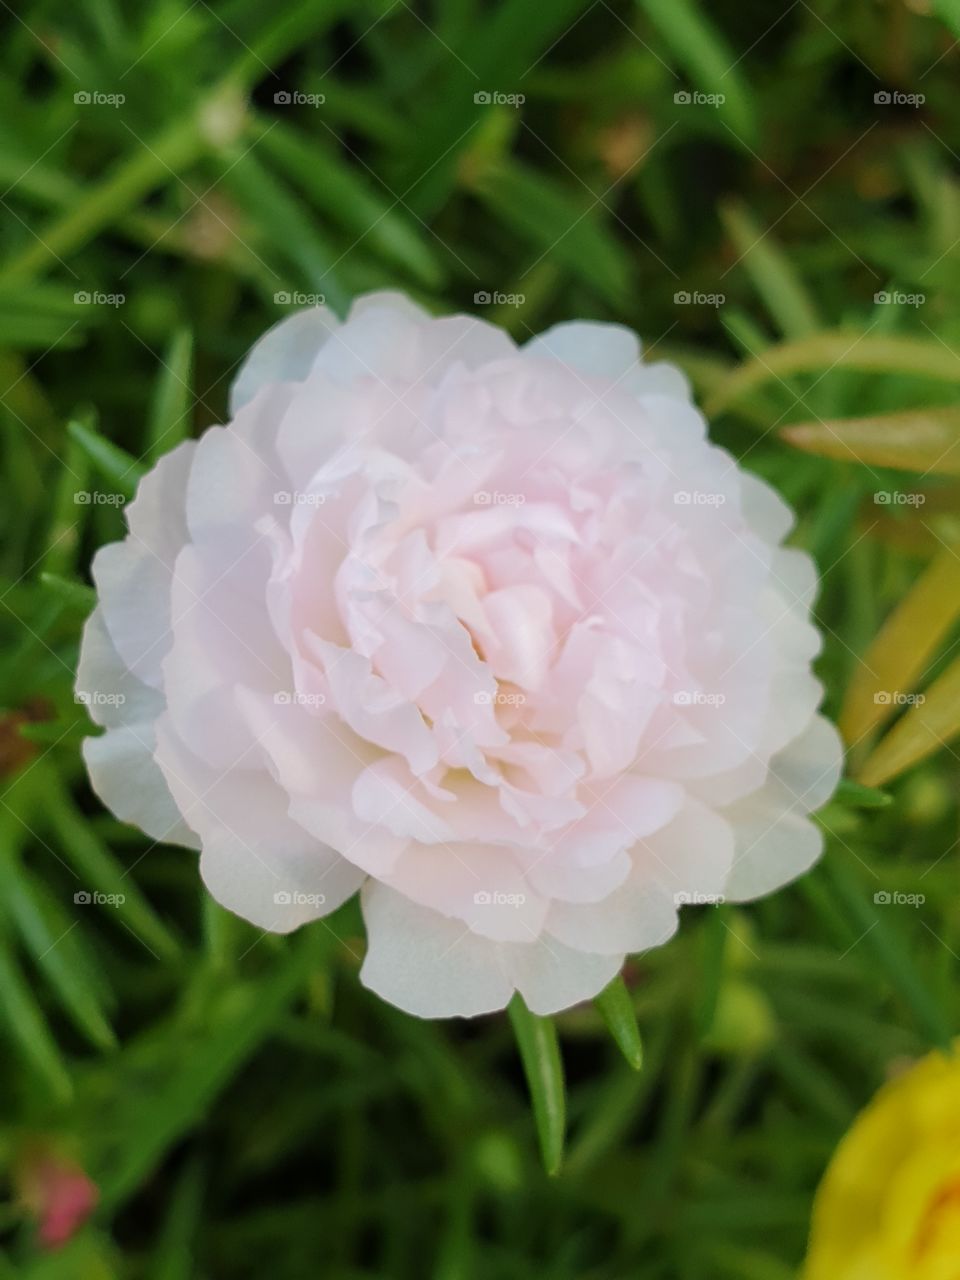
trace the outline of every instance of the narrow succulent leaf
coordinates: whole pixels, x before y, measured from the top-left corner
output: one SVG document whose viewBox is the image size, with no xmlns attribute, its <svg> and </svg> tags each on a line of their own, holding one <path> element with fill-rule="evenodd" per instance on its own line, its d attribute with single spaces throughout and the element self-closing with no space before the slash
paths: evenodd
<svg viewBox="0 0 960 1280">
<path fill-rule="evenodd" d="M 834 797 L 834 802 L 848 807 L 869 810 L 886 808 L 893 804 L 893 797 L 888 793 L 878 789 L 866 786 L 851 779 L 841 779 Z"/>
<path fill-rule="evenodd" d="M 622 976 L 618 976 L 596 997 L 594 1002 L 614 1040 L 632 1069 L 639 1071 L 643 1065 L 643 1046 L 633 1002 Z"/>
<path fill-rule="evenodd" d="M 545 1169 L 549 1176 L 556 1176 L 561 1168 L 566 1124 L 566 1104 L 563 1066 L 555 1026 L 549 1018 L 537 1016 L 529 1010 L 520 995 L 516 993 L 508 1008 L 533 1105 L 535 1121 Z"/>
</svg>

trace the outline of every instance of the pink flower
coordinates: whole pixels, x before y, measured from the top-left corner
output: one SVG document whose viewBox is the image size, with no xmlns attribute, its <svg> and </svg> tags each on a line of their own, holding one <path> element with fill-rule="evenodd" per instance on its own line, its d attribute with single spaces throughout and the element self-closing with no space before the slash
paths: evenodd
<svg viewBox="0 0 960 1280">
<path fill-rule="evenodd" d="M 44 1144 L 28 1149 L 16 1170 L 21 1201 L 37 1220 L 38 1239 L 44 1248 L 54 1250 L 68 1243 L 89 1217 L 99 1201 L 99 1189 L 78 1164 L 50 1145 Z"/>
<path fill-rule="evenodd" d="M 620 969 L 625 955 L 663 943 L 675 930 L 679 903 L 762 896 L 806 870 L 820 854 L 821 836 L 806 816 L 832 794 L 842 755 L 836 732 L 815 712 L 822 692 L 809 667 L 820 645 L 809 615 L 817 579 L 809 557 L 781 546 L 792 517 L 776 494 L 709 442 L 682 375 L 669 365 L 640 363 L 637 339 L 618 325 L 563 323 L 519 349 L 502 330 L 467 316 L 433 319 L 402 296 L 378 294 L 360 300 L 342 325 L 324 308 L 297 313 L 270 330 L 252 350 L 233 388 L 232 421 L 176 448 L 147 475 L 127 513 L 130 536 L 99 551 L 92 567 L 101 602 L 87 625 L 77 684 L 106 733 L 85 743 L 92 785 L 113 812 L 157 838 L 201 848 L 200 872 L 215 899 L 262 928 L 283 932 L 330 912 L 360 888 L 369 942 L 361 979 L 385 999 L 419 1016 L 472 1015 L 504 1007 L 516 989 L 536 1012 L 556 1011 L 598 993 Z"/>
</svg>

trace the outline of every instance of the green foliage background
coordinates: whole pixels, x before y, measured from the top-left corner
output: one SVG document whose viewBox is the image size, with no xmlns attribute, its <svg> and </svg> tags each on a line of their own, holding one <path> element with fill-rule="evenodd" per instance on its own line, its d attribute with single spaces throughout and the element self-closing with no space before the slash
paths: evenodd
<svg viewBox="0 0 960 1280">
<path fill-rule="evenodd" d="M 411 1 L 36 0 L 22 11 L 0 4 L 0 422 L 3 457 L 0 706 L 0 1153 L 8 1194 L 0 1210 L 0 1280 L 165 1280 L 328 1277 L 332 1280 L 788 1280 L 801 1262 L 813 1192 L 836 1141 L 894 1063 L 948 1039 L 958 1024 L 957 755 L 948 747 L 898 779 L 884 798 L 848 788 L 822 817 L 830 840 L 823 864 L 799 884 L 751 908 L 687 908 L 675 941 L 631 963 L 627 976 L 647 1049 L 644 1070 L 631 1073 L 591 1006 L 556 1019 L 568 1076 L 569 1144 L 559 1177 L 545 1176 L 509 1019 L 430 1025 L 380 1004 L 357 984 L 363 932 L 355 905 L 288 938 L 263 937 L 204 898 L 192 853 L 148 842 L 103 814 L 84 782 L 77 747 L 90 726 L 71 689 L 91 551 L 123 533 L 119 508 L 75 501 L 83 490 L 128 491 L 140 466 L 223 416 L 230 374 L 254 338 L 288 309 L 282 295 L 322 293 L 335 308 L 370 287 L 401 287 L 437 310 L 477 310 L 523 338 L 562 318 L 622 321 L 687 370 L 713 414 L 713 434 L 784 492 L 800 514 L 796 539 L 822 567 L 823 676 L 834 715 L 867 646 L 936 546 L 955 535 L 956 491 L 948 473 L 925 477 L 926 506 L 878 511 L 875 492 L 910 488 L 902 474 L 799 452 L 779 435 L 787 424 L 953 404 L 960 375 L 960 116 L 957 111 L 960 9 L 952 0 L 715 0 Z M 25 1144 L 40 1137 L 79 1160 L 102 1189 L 98 1213 L 65 1250 L 44 1254 L 15 1194 Z M 122 907 L 75 904 L 75 893 L 124 893 Z M 876 893 L 923 894 L 922 906 L 877 905 Z M 799 342 L 800 362 L 785 370 L 769 352 Z M 523 295 L 520 305 L 475 303 L 477 293 Z M 922 304 L 875 302 L 879 291 L 924 296 Z M 475 94 L 524 95 L 524 103 L 475 101 Z M 749 386 L 730 381 L 741 364 L 754 370 Z M 926 101 L 875 101 L 883 91 Z"/>
</svg>

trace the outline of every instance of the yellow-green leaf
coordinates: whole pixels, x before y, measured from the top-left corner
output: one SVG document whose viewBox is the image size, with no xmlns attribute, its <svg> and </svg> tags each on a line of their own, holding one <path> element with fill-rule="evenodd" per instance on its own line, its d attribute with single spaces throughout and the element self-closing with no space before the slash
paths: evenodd
<svg viewBox="0 0 960 1280">
<path fill-rule="evenodd" d="M 909 337 L 841 331 L 821 333 L 772 347 L 736 368 L 705 404 L 705 412 L 711 416 L 723 411 L 759 386 L 802 372 L 826 372 L 835 368 L 858 371 L 903 374 L 950 382 L 960 382 L 960 357 L 942 343 Z"/>
<path fill-rule="evenodd" d="M 860 772 L 859 781 L 869 786 L 880 786 L 947 744 L 960 732 L 960 658 L 957 658 L 927 691 L 923 701 L 913 706 L 883 739 Z"/>
<path fill-rule="evenodd" d="M 950 629 L 960 616 L 960 557 L 952 547 L 944 547 L 890 615 L 867 651 L 850 684 L 840 719 L 840 728 L 848 744 L 856 744 L 892 714 L 922 677 Z"/>
<path fill-rule="evenodd" d="M 913 410 L 861 418 L 797 424 L 782 429 L 781 436 L 795 447 L 822 456 L 871 465 L 923 472 L 960 475 L 960 407 Z"/>
</svg>

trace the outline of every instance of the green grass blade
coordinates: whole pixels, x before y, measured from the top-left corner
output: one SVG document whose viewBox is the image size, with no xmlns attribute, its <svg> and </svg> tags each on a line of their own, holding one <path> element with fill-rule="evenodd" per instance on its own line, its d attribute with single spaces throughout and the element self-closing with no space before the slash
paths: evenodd
<svg viewBox="0 0 960 1280">
<path fill-rule="evenodd" d="M 191 381 L 194 347 L 193 334 L 189 328 L 181 327 L 171 337 L 158 378 L 153 398 L 147 432 L 148 455 L 152 461 L 170 450 L 189 434 L 191 412 L 194 402 L 191 390 Z"/>
<path fill-rule="evenodd" d="M 951 1042 L 951 1028 L 944 1014 L 917 971 L 908 949 L 894 924 L 870 901 L 873 891 L 868 889 L 848 867 L 841 866 L 835 856 L 825 863 L 842 905 L 853 924 L 856 934 L 853 946 L 863 945 L 871 954 L 891 985 L 909 1007 L 919 1027 L 934 1046 L 947 1049 Z"/>
<path fill-rule="evenodd" d="M 118 919 L 148 950 L 165 959 L 174 959 L 180 954 L 180 945 L 149 904 L 127 871 L 94 832 L 89 823 L 74 805 L 59 778 L 41 764 L 36 766 L 34 773 L 47 781 L 44 803 L 46 815 L 65 857 L 75 868 L 83 882 L 78 889 L 88 892 L 94 889 L 109 895 L 123 895 Z"/>
<path fill-rule="evenodd" d="M 730 202 L 721 208 L 721 219 L 734 244 L 742 268 L 748 276 L 785 338 L 799 339 L 820 329 L 821 324 L 807 289 L 800 279 L 793 261 L 783 252 L 772 235 L 752 217 L 745 205 L 735 202 Z"/>
<path fill-rule="evenodd" d="M 37 883 L 32 882 L 23 868 L 17 867 L 11 858 L 4 858 L 3 873 L 6 909 L 35 965 L 43 974 L 77 1028 L 95 1048 L 106 1051 L 115 1047 L 116 1038 L 100 1004 L 95 986 L 85 971 L 85 958 L 71 935 L 79 922 L 69 920 Z"/>
<path fill-rule="evenodd" d="M 725 101 L 717 107 L 744 146 L 756 147 L 759 136 L 757 113 L 749 87 L 738 65 L 740 60 L 694 0 L 639 0 L 639 6 L 652 22 L 698 88 L 707 93 L 724 95 Z"/>
<path fill-rule="evenodd" d="M 72 1097 L 73 1087 L 68 1069 L 40 1008 L 32 993 L 7 939 L 0 935 L 0 1007 L 8 1027 L 24 1058 L 32 1064 L 49 1087 L 56 1102 L 66 1102 Z"/>
<path fill-rule="evenodd" d="M 99 473 L 116 486 L 118 492 L 128 499 L 133 497 L 138 482 L 144 472 L 143 466 L 129 453 L 103 436 L 99 432 L 79 421 L 73 420 L 68 425 L 67 432 L 80 446 Z"/>
<path fill-rule="evenodd" d="M 51 595 L 62 602 L 66 607 L 83 616 L 88 615 L 95 607 L 97 598 L 95 589 L 83 583 L 71 580 L 51 572 L 44 572 L 39 575 L 39 582 Z"/>
</svg>

